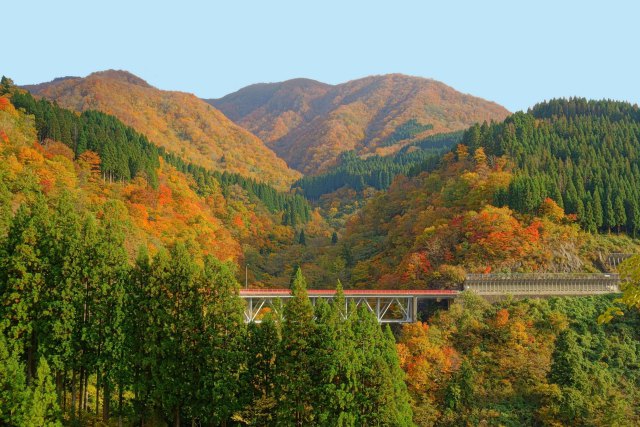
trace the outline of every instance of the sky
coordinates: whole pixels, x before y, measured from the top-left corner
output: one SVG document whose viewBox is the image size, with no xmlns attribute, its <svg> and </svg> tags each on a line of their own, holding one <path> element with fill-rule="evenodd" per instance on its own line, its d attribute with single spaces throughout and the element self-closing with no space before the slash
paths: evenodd
<svg viewBox="0 0 640 427">
<path fill-rule="evenodd" d="M 485 1 L 429 0 L 417 1 L 301 0 L 153 1 L 119 0 L 91 1 L 9 0 L 2 5 L 0 23 L 4 34 L 0 58 L 0 72 L 20 84 L 38 83 L 62 76 L 84 76 L 104 69 L 125 69 L 161 89 L 191 92 L 203 98 L 217 98 L 254 83 L 304 77 L 335 84 L 374 74 L 400 73 L 437 79 L 460 91 L 497 102 L 512 111 L 523 110 L 548 98 L 574 96 L 614 99 L 640 103 L 639 2 L 613 0 L 593 2 L 587 0 Z"/>
</svg>

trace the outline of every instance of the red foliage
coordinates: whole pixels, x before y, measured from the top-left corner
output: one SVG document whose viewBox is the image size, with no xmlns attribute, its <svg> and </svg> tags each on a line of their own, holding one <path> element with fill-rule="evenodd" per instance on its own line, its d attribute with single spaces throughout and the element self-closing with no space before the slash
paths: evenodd
<svg viewBox="0 0 640 427">
<path fill-rule="evenodd" d="M 163 206 L 168 204 L 171 203 L 172 199 L 172 192 L 170 188 L 163 184 L 161 184 L 159 188 L 158 195 L 158 202 L 159 206 Z"/>
<path fill-rule="evenodd" d="M 52 180 L 45 178 L 44 178 L 39 181 L 40 185 L 44 193 L 47 194 L 51 191 L 53 184 Z"/>
<path fill-rule="evenodd" d="M 239 228 L 244 226 L 244 222 L 241 215 L 237 214 L 233 219 L 233 224 Z"/>
</svg>

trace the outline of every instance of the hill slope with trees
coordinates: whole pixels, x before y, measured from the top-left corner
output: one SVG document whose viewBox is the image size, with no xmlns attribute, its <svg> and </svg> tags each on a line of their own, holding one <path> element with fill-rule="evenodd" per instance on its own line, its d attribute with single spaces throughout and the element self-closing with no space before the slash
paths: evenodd
<svg viewBox="0 0 640 427">
<path fill-rule="evenodd" d="M 535 213 L 545 198 L 551 198 L 570 215 L 576 215 L 583 228 L 590 231 L 624 231 L 635 237 L 640 231 L 640 107 L 626 103 L 609 101 L 592 101 L 577 98 L 566 100 L 554 100 L 534 106 L 528 113 L 515 114 L 503 122 L 486 126 L 474 125 L 464 135 L 463 142 L 472 150 L 482 145 L 487 155 L 506 156 L 513 162 L 515 175 L 507 189 L 496 194 L 496 203 L 527 214 Z"/>
<path fill-rule="evenodd" d="M 208 101 L 237 123 L 258 135 L 292 167 L 306 174 L 325 172 L 335 164 L 341 153 L 352 150 L 358 155 L 367 154 L 387 155 L 396 152 L 406 144 L 435 134 L 464 130 L 473 123 L 504 119 L 509 112 L 497 104 L 457 92 L 452 88 L 434 80 L 395 74 L 364 78 L 333 86 L 307 79 L 296 79 L 280 83 L 252 85 L 219 99 Z"/>
<path fill-rule="evenodd" d="M 3 79 L 0 91 L 0 128 L 2 139 L 2 159 L 0 178 L 7 193 L 3 208 L 8 210 L 5 220 L 23 204 L 44 197 L 53 205 L 60 197 L 69 197 L 73 205 L 84 214 L 100 215 L 106 205 L 117 204 L 117 216 L 128 225 L 126 244 L 130 256 L 134 256 L 137 246 L 144 245 L 153 252 L 176 241 L 190 241 L 203 254 L 212 254 L 221 259 L 241 262 L 247 246 L 259 251 L 269 251 L 293 240 L 296 228 L 311 220 L 311 208 L 301 196 L 279 192 L 268 185 L 235 174 L 214 172 L 186 161 L 153 144 L 144 136 L 112 116 L 96 111 L 89 111 L 79 114 L 62 108 L 44 99 L 36 100 L 29 93 L 13 88 L 8 79 Z"/>
<path fill-rule="evenodd" d="M 528 113 L 517 113 L 500 123 L 471 126 L 456 149 L 444 156 L 438 169 L 409 178 L 399 176 L 387 191 L 373 198 L 348 222 L 340 256 L 351 268 L 351 283 L 355 285 L 375 283 L 379 286 L 441 287 L 459 285 L 467 272 L 563 272 L 596 271 L 604 268 L 597 255 L 612 252 L 636 252 L 639 245 L 631 238 L 637 233 L 638 177 L 640 138 L 637 106 L 609 101 L 559 100 L 536 106 Z"/>
<path fill-rule="evenodd" d="M 287 188 L 300 175 L 293 171 L 254 135 L 230 121 L 218 110 L 191 94 L 156 89 L 138 77 L 124 71 L 109 70 L 92 74 L 84 78 L 63 78 L 44 84 L 25 86 L 35 94 L 57 102 L 61 106 L 77 111 L 97 110 L 113 115 L 167 150 L 193 163 L 210 169 L 235 173 L 274 185 L 281 189 Z"/>
</svg>

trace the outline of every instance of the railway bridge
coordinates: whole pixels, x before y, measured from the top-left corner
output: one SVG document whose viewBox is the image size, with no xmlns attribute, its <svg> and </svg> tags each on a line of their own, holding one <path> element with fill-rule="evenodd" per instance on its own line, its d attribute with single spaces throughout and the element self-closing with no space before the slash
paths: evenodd
<svg viewBox="0 0 640 427">
<path fill-rule="evenodd" d="M 474 292 L 486 298 L 497 298 L 509 295 L 520 297 L 585 296 L 619 293 L 620 277 L 616 274 L 566 274 L 533 273 L 529 274 L 467 274 L 463 287 L 464 291 Z M 354 304 L 358 307 L 362 306 L 374 313 L 380 323 L 404 323 L 418 321 L 418 308 L 420 301 L 429 300 L 440 302 L 453 300 L 460 294 L 461 290 L 344 290 L 346 305 Z M 277 312 L 292 295 L 290 289 L 241 289 L 240 296 L 246 303 L 244 318 L 247 323 L 254 322 L 259 323 L 264 315 L 271 310 Z M 331 300 L 335 297 L 335 290 L 322 290 L 312 289 L 306 291 L 313 305 L 320 299 Z"/>
</svg>

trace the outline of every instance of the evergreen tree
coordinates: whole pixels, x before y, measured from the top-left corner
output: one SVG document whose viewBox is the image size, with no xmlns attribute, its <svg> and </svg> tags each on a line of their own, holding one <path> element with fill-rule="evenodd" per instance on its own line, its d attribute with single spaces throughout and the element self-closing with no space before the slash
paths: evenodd
<svg viewBox="0 0 640 427">
<path fill-rule="evenodd" d="M 298 244 L 305 246 L 306 246 L 306 239 L 304 231 L 304 229 L 301 229 L 300 234 L 299 232 Z"/>
<path fill-rule="evenodd" d="M 26 361 L 27 369 L 27 379 L 29 383 L 35 374 L 36 362 L 38 355 L 38 344 L 44 337 L 42 332 L 46 328 L 42 314 L 44 310 L 40 296 L 46 292 L 45 280 L 49 267 L 46 256 L 46 245 L 49 226 L 49 210 L 43 197 L 38 197 L 31 208 L 22 205 L 13 220 L 5 246 L 0 278 L 2 303 L 0 307 L 0 329 L 4 329 L 7 337 L 12 346 Z"/>
<path fill-rule="evenodd" d="M 402 426 L 413 426 L 412 418 L 413 416 L 410 404 L 410 399 L 404 379 L 405 375 L 404 371 L 401 369 L 396 347 L 396 340 L 388 324 L 384 332 L 382 353 L 389 368 L 392 381 L 392 386 L 393 400 L 390 405 L 386 407 L 386 413 L 382 420 L 384 424 Z M 388 420 L 385 424 L 384 417 Z"/>
<path fill-rule="evenodd" d="M 313 361 L 312 353 L 314 346 L 315 331 L 314 310 L 306 291 L 306 282 L 299 267 L 294 274 L 291 286 L 292 297 L 288 300 L 284 310 L 284 317 L 280 350 L 278 356 L 279 373 L 278 382 L 278 393 L 280 397 L 276 411 L 279 421 L 284 425 L 306 426 L 313 423 L 314 390 L 315 384 L 314 380 L 311 376 Z"/>
<path fill-rule="evenodd" d="M 614 216 L 615 220 L 615 224 L 617 228 L 617 232 L 619 233 L 621 227 L 626 225 L 627 219 L 626 212 L 622 197 L 618 194 L 615 198 L 613 207 L 615 215 Z"/>
<path fill-rule="evenodd" d="M 360 305 L 352 324 L 359 356 L 358 366 L 360 367 L 358 374 L 359 385 L 354 400 L 358 416 L 356 425 L 411 425 L 411 412 L 406 410 L 406 389 L 403 393 L 393 377 L 395 370 L 395 364 L 388 353 L 389 347 L 384 341 L 388 339 L 382 331 L 374 314 L 364 307 Z"/>
<path fill-rule="evenodd" d="M 640 202 L 636 199 L 632 199 L 627 202 L 626 210 L 627 212 L 627 233 L 631 232 L 632 237 L 636 238 L 640 229 Z"/>
<path fill-rule="evenodd" d="M 155 328 L 154 315 L 157 311 L 155 307 L 155 297 L 159 294 L 150 288 L 152 273 L 151 261 L 146 246 L 142 245 L 139 249 L 135 264 L 126 283 L 126 292 L 128 297 L 125 301 L 124 309 L 126 314 L 123 326 L 126 339 L 124 344 L 131 364 L 130 379 L 131 388 L 134 394 L 133 403 L 136 421 L 144 425 L 146 419 L 152 416 L 153 408 L 151 403 L 150 395 L 153 384 L 151 377 L 151 367 L 157 351 L 157 334 L 152 332 Z"/>
<path fill-rule="evenodd" d="M 332 234 L 331 243 L 332 245 L 336 245 L 338 242 L 338 236 L 337 232 L 334 231 Z"/>
<path fill-rule="evenodd" d="M 601 199 L 600 192 L 597 188 L 594 192 L 593 201 L 593 211 L 595 223 L 596 227 L 599 229 L 603 227 L 604 221 L 603 204 Z"/>
<path fill-rule="evenodd" d="M 203 325 L 203 346 L 194 350 L 204 355 L 201 366 L 208 368 L 197 376 L 202 382 L 199 388 L 203 391 L 198 394 L 199 410 L 195 411 L 201 420 L 218 425 L 224 424 L 235 413 L 242 409 L 241 395 L 243 386 L 240 381 L 243 376 L 243 368 L 247 362 L 244 347 L 245 342 L 244 305 L 238 294 L 240 286 L 235 278 L 234 269 L 230 264 L 220 262 L 212 257 L 207 257 L 199 285 L 200 291 L 203 295 L 203 307 L 199 310 L 204 310 Z"/>
<path fill-rule="evenodd" d="M 88 410 L 88 383 L 89 377 L 94 371 L 97 354 L 97 349 L 95 342 L 94 306 L 96 302 L 100 284 L 99 267 L 96 262 L 97 256 L 96 249 L 99 239 L 97 222 L 92 215 L 88 215 L 84 220 L 81 232 L 81 246 L 80 255 L 77 261 L 79 269 L 76 273 L 76 284 L 80 289 L 75 295 L 74 302 L 76 318 L 74 322 L 75 328 L 72 341 L 74 358 L 74 366 L 78 371 L 78 394 L 79 398 L 78 407 L 78 416 L 83 411 Z M 76 404 L 72 397 L 72 405 Z"/>
<path fill-rule="evenodd" d="M 351 317 L 348 310 L 341 283 L 338 282 L 335 296 L 330 305 L 321 300 L 316 304 L 317 330 L 317 346 L 314 353 L 314 378 L 317 378 L 319 383 L 316 387 L 316 403 L 314 419 L 318 425 L 335 426 L 355 426 L 357 419 L 357 410 L 354 399 L 359 384 L 357 373 L 359 368 L 355 340 L 351 326 Z"/>
<path fill-rule="evenodd" d="M 3 95 L 7 93 L 11 92 L 14 87 L 14 83 L 13 80 L 3 75 L 1 79 L 0 80 L 0 95 Z"/>
<path fill-rule="evenodd" d="M 596 221 L 595 221 L 593 204 L 591 200 L 588 200 L 586 204 L 584 217 L 581 222 L 582 227 L 586 230 L 591 233 L 596 233 L 597 231 Z"/>
<path fill-rule="evenodd" d="M 124 371 L 126 356 L 124 350 L 125 341 L 124 334 L 124 328 L 125 280 L 128 274 L 127 254 L 124 247 L 124 232 L 126 213 L 126 209 L 121 203 L 107 202 L 104 207 L 104 219 L 98 235 L 98 242 L 95 247 L 96 258 L 94 262 L 100 279 L 94 297 L 92 314 L 94 319 L 92 331 L 93 344 L 96 351 L 96 375 L 98 386 L 103 388 L 103 420 L 108 421 L 110 414 L 110 399 L 116 385 L 122 390 L 125 373 Z M 96 413 L 98 410 L 98 405 L 96 400 Z"/>
<path fill-rule="evenodd" d="M 273 316 L 268 315 L 260 324 L 253 323 L 249 324 L 247 338 L 248 360 L 245 384 L 247 384 L 246 393 L 246 402 L 243 417 L 249 425 L 275 425 L 275 410 L 278 398 L 276 385 L 280 369 L 278 365 L 278 356 L 281 338 L 280 325 Z"/>
<path fill-rule="evenodd" d="M 49 268 L 45 277 L 46 288 L 40 297 L 44 309 L 42 314 L 44 338 L 40 340 L 42 354 L 46 354 L 49 364 L 55 376 L 56 387 L 60 394 L 64 393 L 64 376 L 71 370 L 77 366 L 74 351 L 74 334 L 77 319 L 76 302 L 79 297 L 80 271 L 82 267 L 80 264 L 82 247 L 80 218 L 76 212 L 73 199 L 69 193 L 64 193 L 57 201 L 52 214 L 47 248 Z"/>
<path fill-rule="evenodd" d="M 196 400 L 194 395 L 199 392 L 194 381 L 202 368 L 199 364 L 199 347 L 203 341 L 201 325 L 203 312 L 196 281 L 198 271 L 189 252 L 184 244 L 179 243 L 172 250 L 169 264 L 163 259 L 155 268 L 162 269 L 158 273 L 161 279 L 158 308 L 159 334 L 159 350 L 153 365 L 153 372 L 155 399 L 161 406 L 167 417 L 172 420 L 175 426 L 180 426 L 184 414 L 188 412 L 192 403 Z"/>
<path fill-rule="evenodd" d="M 60 420 L 61 415 L 58 403 L 58 399 L 51 375 L 49 367 L 45 359 L 41 358 L 39 363 L 36 377 L 34 383 L 33 390 L 30 394 L 25 412 L 24 425 L 26 426 L 59 427 L 63 426 Z"/>
<path fill-rule="evenodd" d="M 27 405 L 27 401 L 30 396 L 26 383 L 26 379 L 24 371 L 24 366 L 20 363 L 17 353 L 11 351 L 9 344 L 0 330 L 0 424 L 5 425 L 25 425 L 24 414 Z"/>
<path fill-rule="evenodd" d="M 610 194 L 607 194 L 605 201 L 603 215 L 603 225 L 608 231 L 610 233 L 612 228 L 616 226 L 616 216 Z"/>
</svg>

